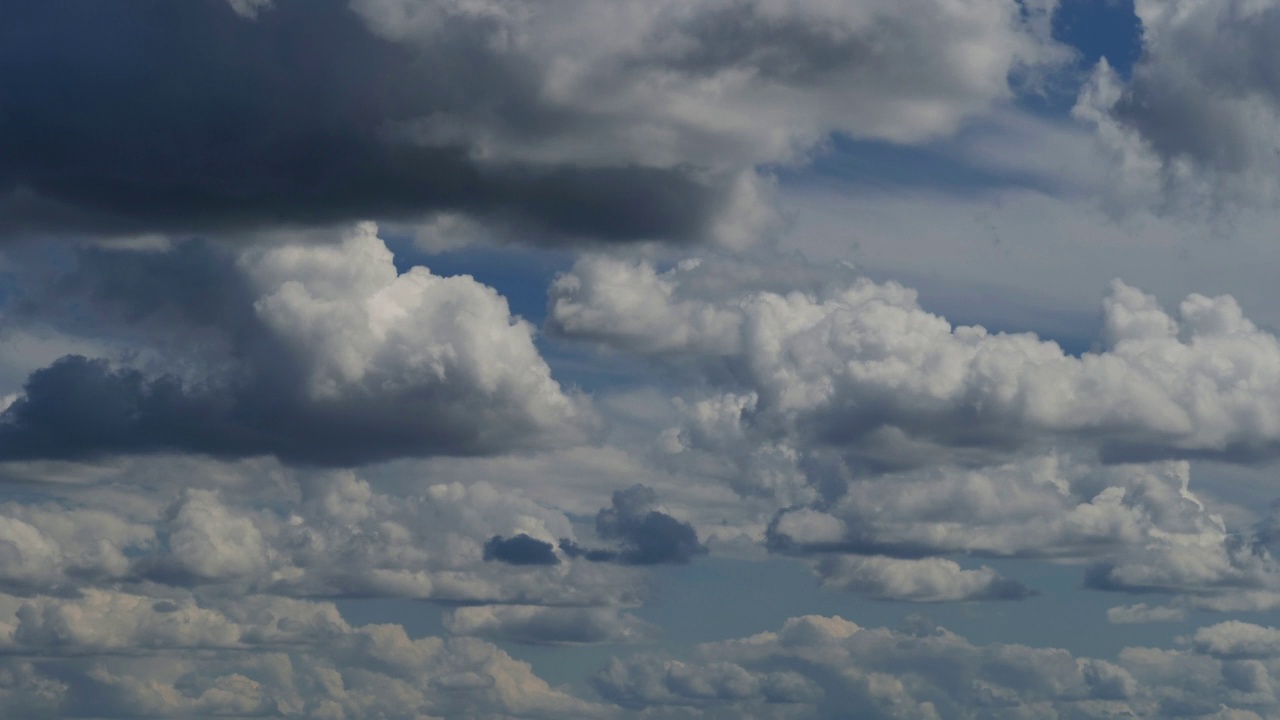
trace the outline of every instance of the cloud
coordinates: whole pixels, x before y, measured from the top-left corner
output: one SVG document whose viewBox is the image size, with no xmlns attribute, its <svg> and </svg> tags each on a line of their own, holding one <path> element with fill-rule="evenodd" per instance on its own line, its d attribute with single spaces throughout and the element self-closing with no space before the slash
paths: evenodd
<svg viewBox="0 0 1280 720">
<path fill-rule="evenodd" d="M 8 458 L 83 458 L 109 454 L 181 451 L 233 457 L 272 454 L 301 465 L 354 465 L 398 457 L 445 453 L 468 455 L 579 442 L 592 421 L 583 400 L 564 394 L 532 342 L 533 328 L 511 314 L 504 297 L 467 276 L 440 277 L 419 266 L 400 274 L 373 224 L 362 224 L 335 245 L 289 245 L 247 250 L 234 262 L 198 263 L 209 251 L 178 250 L 158 256 L 125 250 L 122 257 L 96 251 L 87 260 L 111 257 L 111 262 L 83 266 L 67 283 L 86 286 L 107 313 L 119 313 L 146 337 L 165 337 L 169 323 L 188 326 L 178 337 L 195 337 L 191 347 L 176 349 L 156 374 L 99 360 L 69 355 L 31 374 L 22 395 L 5 410 L 0 428 L 0 454 Z M 146 269 L 176 272 L 127 282 Z M 177 342 L 171 336 L 156 343 L 158 352 Z"/>
<path fill-rule="evenodd" d="M 1181 622 L 1186 620 L 1188 615 L 1187 610 L 1181 607 L 1159 606 L 1149 606 L 1145 602 L 1132 605 L 1124 605 L 1108 608 L 1106 615 L 1108 622 L 1115 624 L 1128 624 L 1170 622 Z"/>
<path fill-rule="evenodd" d="M 898 631 L 862 627 L 838 617 L 805 616 L 789 619 L 779 631 L 701 646 L 688 657 L 643 655 L 613 660 L 592 679 L 600 695 L 627 708 L 655 711 L 683 709 L 691 717 L 715 717 L 731 713 L 755 717 L 844 717 L 853 706 L 866 718 L 927 717 L 1167 717 L 1185 715 L 1221 718 L 1263 718 L 1274 712 L 1278 702 L 1267 681 L 1270 666 L 1257 663 L 1247 666 L 1200 653 L 1140 648 L 1125 648 L 1115 662 L 1074 656 L 1064 650 L 1000 644 L 977 645 L 939 627 Z"/>
<path fill-rule="evenodd" d="M 934 448 L 1006 451 L 1045 442 L 1086 441 L 1112 461 L 1194 456 L 1247 460 L 1273 453 L 1280 436 L 1280 418 L 1272 410 L 1280 390 L 1280 341 L 1246 319 L 1234 297 L 1189 295 L 1171 315 L 1154 298 L 1116 280 L 1103 304 L 1105 348 L 1076 357 L 1031 333 L 993 333 L 980 326 L 956 326 L 920 307 L 914 290 L 859 277 L 815 291 L 778 293 L 749 286 L 700 287 L 707 275 L 691 262 L 661 273 L 651 264 L 586 257 L 551 287 L 549 324 L 556 332 L 684 366 L 692 365 L 734 397 L 745 398 L 738 423 L 748 449 L 789 436 L 805 447 L 835 447 L 875 468 L 905 464 Z"/>
<path fill-rule="evenodd" d="M 453 717 L 464 711 L 491 717 L 597 717 L 604 708 L 555 690 L 495 646 L 475 639 L 409 638 L 398 625 L 349 626 L 332 604 L 252 596 L 210 602 L 183 595 L 168 599 L 106 591 L 92 591 L 77 599 L 36 598 L 5 613 L 3 670 L 15 679 L 0 697 L 0 705 L 7 713 L 21 709 L 45 716 L 182 717 L 238 715 L 357 719 L 383 717 Z M 0 604 L 12 607 L 7 597 Z"/>
<path fill-rule="evenodd" d="M 497 534 L 484 544 L 484 560 L 493 560 L 515 565 L 551 565 L 558 564 L 559 560 L 554 551 L 554 547 L 551 543 L 535 539 L 522 533 L 508 539 Z"/>
<path fill-rule="evenodd" d="M 489 640 L 538 645 L 563 645 L 609 643 L 633 643 L 654 640 L 660 633 L 659 629 L 629 613 L 620 613 L 616 608 L 556 608 L 509 605 L 468 607 L 454 609 L 445 617 L 445 629 L 452 634 L 478 636 Z"/>
<path fill-rule="evenodd" d="M 1198 629 L 1191 639 L 1191 645 L 1198 652 L 1221 658 L 1271 658 L 1280 655 L 1280 630 L 1238 621 L 1230 621 Z"/>
<path fill-rule="evenodd" d="M 602 540 L 619 542 L 619 550 L 586 550 L 571 541 L 561 541 L 561 549 L 571 556 L 582 556 L 591 561 L 614 561 L 632 565 L 683 564 L 708 551 L 698 540 L 696 529 L 689 523 L 683 522 L 660 510 L 656 492 L 650 488 L 637 484 L 625 490 L 613 493 L 612 506 L 600 510 L 596 518 L 596 533 Z"/>
<path fill-rule="evenodd" d="M 204 231 L 462 214 L 508 230 L 516 240 L 560 242 L 573 239 L 751 242 L 777 218 L 754 203 L 764 182 L 752 169 L 759 164 L 800 160 L 832 132 L 912 143 L 944 135 L 1014 94 L 1008 78 L 1067 58 L 1043 28 L 1053 6 L 1044 2 L 1029 12 L 1012 0 L 825 3 L 627 2 L 603 8 L 577 0 L 532 6 L 427 1 L 202 0 L 157 14 L 151 6 L 101 6 L 88 13 L 70 13 L 64 2 L 7 4 L 0 25 L 14 29 L 12 51 L 0 60 L 0 104 L 15 109 L 0 126 L 0 227 L 6 235 L 74 231 L 97 234 Z"/>
<path fill-rule="evenodd" d="M 879 600 L 897 600 L 915 602 L 946 602 L 980 600 L 1021 600 L 1036 594 L 1020 582 L 1001 577 L 993 568 L 985 566 L 972 570 L 962 569 L 957 562 L 941 558 L 905 559 L 884 557 L 828 556 L 816 562 L 815 569 L 823 586 L 837 588 Z"/>
</svg>

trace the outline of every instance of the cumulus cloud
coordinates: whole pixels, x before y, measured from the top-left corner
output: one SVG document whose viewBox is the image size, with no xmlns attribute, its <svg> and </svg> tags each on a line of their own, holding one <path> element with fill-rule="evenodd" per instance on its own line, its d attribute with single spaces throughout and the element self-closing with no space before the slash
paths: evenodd
<svg viewBox="0 0 1280 720">
<path fill-rule="evenodd" d="M 918 602 L 942 602 L 976 600 L 1020 600 L 1035 594 L 1022 583 L 1001 577 L 995 570 L 986 566 L 971 570 L 964 569 L 956 562 L 942 558 L 905 559 L 880 556 L 863 557 L 852 556 L 828 556 L 817 562 L 815 568 L 823 586 L 837 588 L 876 599 Z"/>
<path fill-rule="evenodd" d="M 1163 194 L 1154 198 L 1170 210 L 1194 200 L 1219 205 L 1226 201 L 1271 199 L 1277 190 L 1274 137 L 1280 125 L 1280 84 L 1277 80 L 1271 49 L 1280 21 L 1280 5 L 1269 1 L 1232 0 L 1225 2 L 1138 0 L 1133 7 L 1142 25 L 1143 55 L 1126 81 L 1102 61 L 1083 90 L 1074 113 L 1097 126 L 1102 143 L 1114 152 L 1121 181 L 1131 188 Z"/>
<path fill-rule="evenodd" d="M 1151 606 L 1145 603 L 1116 606 L 1108 609 L 1106 615 L 1108 622 L 1115 624 L 1129 624 L 1186 621 L 1188 613 L 1185 608 L 1168 606 Z"/>
<path fill-rule="evenodd" d="M 103 6 L 78 14 L 62 3 L 11 2 L 0 21 L 29 42 L 0 62 L 0 105 L 19 109 L 0 124 L 0 227 L 9 234 L 53 229 L 129 233 L 339 222 L 366 217 L 413 218 L 435 213 L 467 215 L 518 229 L 510 235 L 526 240 L 576 238 L 750 241 L 776 219 L 756 201 L 767 183 L 752 171 L 757 164 L 800 160 L 832 132 L 907 143 L 935 138 L 1015 94 L 1008 78 L 1067 58 L 1046 30 L 1055 3 L 1006 0 L 811 2 L 625 2 L 602 7 L 576 0 L 530 5 L 511 2 L 208 0 L 156 15 L 150 6 Z"/>
<path fill-rule="evenodd" d="M 1247 320 L 1233 298 L 1191 295 L 1171 314 L 1150 296 L 1117 281 L 1103 304 L 1101 342 L 1078 357 L 1031 334 L 992 333 L 978 326 L 957 327 L 920 307 L 913 290 L 844 273 L 811 271 L 787 293 L 716 259 L 683 262 L 664 272 L 649 264 L 587 256 L 551 287 L 549 325 L 559 334 L 651 359 L 684 386 L 672 409 L 683 418 L 655 442 L 655 455 L 673 471 L 713 477 L 747 498 L 770 497 L 780 508 L 764 534 L 769 548 L 786 553 L 839 553 L 862 557 L 823 560 L 832 573 L 844 562 L 850 586 L 874 597 L 966 597 L 993 578 L 941 562 L 948 553 L 1087 559 L 1096 563 L 1085 577 L 1091 588 L 1188 594 L 1182 601 L 1207 609 L 1275 607 L 1276 568 L 1266 528 L 1240 533 L 1191 492 L 1191 466 L 1177 456 L 1249 462 L 1274 456 L 1280 434 L 1274 409 L 1280 388 L 1280 342 Z M 904 579 L 944 576 L 957 582 L 914 585 Z"/>
<path fill-rule="evenodd" d="M 1196 651 L 1222 658 L 1273 658 L 1280 654 L 1280 630 L 1238 621 L 1230 621 L 1198 629 L 1190 640 L 1192 646 Z"/>
<path fill-rule="evenodd" d="M 613 494 L 611 507 L 601 509 L 596 518 L 596 534 L 601 539 L 618 543 L 619 549 L 586 549 L 569 539 L 561 539 L 560 548 L 570 557 L 583 557 L 589 561 L 604 562 L 614 561 L 630 565 L 683 564 L 708 550 L 698 539 L 697 530 L 689 523 L 683 522 L 661 510 L 657 494 L 652 488 L 638 484 Z"/>
<path fill-rule="evenodd" d="M 105 310 L 153 327 L 147 336 L 165 337 L 165 318 L 190 327 L 183 332 L 205 338 L 153 374 L 134 367 L 117 367 L 105 360 L 70 355 L 30 375 L 22 395 L 5 410 L 0 428 L 0 453 L 9 458 L 78 458 L 117 453 L 184 451 L 226 456 L 272 455 L 303 464 L 350 465 L 408 455 L 475 454 L 578 442 L 592 421 L 583 400 L 565 394 L 534 346 L 532 326 L 511 314 L 505 298 L 467 276 L 440 277 L 419 266 L 400 274 L 374 225 L 362 223 L 333 245 L 287 245 L 246 251 L 233 263 L 214 253 L 223 262 L 193 272 L 198 286 L 216 290 L 207 294 L 184 286 L 184 272 L 193 265 L 189 250 L 155 256 L 131 250 L 104 265 L 85 265 L 69 282 L 86 286 Z M 147 267 L 181 274 L 126 283 Z M 221 349 L 207 360 L 201 350 Z"/>
<path fill-rule="evenodd" d="M 918 456 L 928 445 L 971 448 L 1016 447 L 1042 440 L 1090 440 L 1111 460 L 1199 454 L 1240 459 L 1273 452 L 1280 435 L 1280 417 L 1274 411 L 1280 391 L 1280 341 L 1248 321 L 1233 297 L 1189 295 L 1171 315 L 1149 296 L 1117 280 L 1103 304 L 1106 348 L 1076 357 L 1030 333 L 992 333 L 980 326 L 955 326 L 920 307 L 915 292 L 896 283 L 857 278 L 823 291 L 780 293 L 743 286 L 720 288 L 708 298 L 695 265 L 683 264 L 661 273 L 651 264 L 586 257 L 551 289 L 549 324 L 558 332 L 658 358 L 691 358 L 710 371 L 729 367 L 730 373 L 709 375 L 742 400 L 739 429 L 766 443 L 787 432 L 806 445 L 835 446 L 873 463 L 909 461 L 885 455 L 896 435 L 904 456 Z"/>
</svg>

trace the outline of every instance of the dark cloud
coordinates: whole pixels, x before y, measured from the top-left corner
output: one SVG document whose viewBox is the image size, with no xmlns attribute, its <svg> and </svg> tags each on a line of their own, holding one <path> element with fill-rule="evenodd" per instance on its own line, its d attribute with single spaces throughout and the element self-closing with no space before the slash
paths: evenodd
<svg viewBox="0 0 1280 720">
<path fill-rule="evenodd" d="M 724 200 L 724 189 L 687 169 L 562 163 L 481 162 L 466 142 L 419 143 L 406 128 L 425 116 L 482 113 L 499 116 L 519 131 L 534 133 L 567 125 L 538 100 L 539 80 L 522 57 L 491 51 L 484 21 L 459 19 L 427 45 L 393 43 L 373 34 L 345 2 L 282 0 L 252 21 L 239 17 L 225 1 L 86 3 L 69 0 L 20 0 L 0 6 L 0 182 L 0 234 L 55 232 L 125 234 L 324 224 L 365 217 L 410 218 L 438 210 L 460 211 L 527 228 L 526 237 L 589 237 L 616 240 L 698 237 Z"/>
<path fill-rule="evenodd" d="M 552 544 L 522 533 L 509 538 L 497 534 L 484 544 L 484 560 L 489 561 L 497 561 L 515 565 L 554 565 L 560 563 Z"/>
<path fill-rule="evenodd" d="M 696 531 L 692 526 L 656 509 L 658 498 L 655 491 L 638 483 L 626 490 L 613 493 L 612 507 L 600 510 L 596 519 L 597 534 L 603 539 L 621 541 L 623 548 L 618 556 L 622 562 L 641 565 L 672 563 L 677 564 L 688 563 L 693 557 L 706 553 L 706 548 L 699 542 Z"/>
<path fill-rule="evenodd" d="M 611 508 L 600 509 L 596 519 L 596 533 L 603 540 L 618 543 L 617 549 L 586 548 L 569 539 L 561 539 L 558 546 L 569 558 L 583 558 L 591 562 L 615 562 L 632 565 L 686 564 L 696 556 L 707 553 L 707 549 L 698 539 L 696 529 L 689 523 L 681 521 L 657 509 L 658 497 L 655 490 L 637 483 L 629 489 L 613 492 Z"/>
<path fill-rule="evenodd" d="M 8 460 L 42 458 L 83 459 L 110 454 L 182 451 L 229 457 L 275 454 L 286 462 L 314 465 L 350 466 L 405 456 L 486 454 L 501 448 L 479 437 L 461 409 L 415 407 L 422 398 L 318 402 L 308 399 L 296 383 L 281 387 L 256 378 L 233 386 L 191 386 L 172 376 L 148 378 L 135 368 L 114 369 L 104 360 L 69 355 L 30 375 L 22 396 L 0 416 L 0 458 Z"/>
</svg>

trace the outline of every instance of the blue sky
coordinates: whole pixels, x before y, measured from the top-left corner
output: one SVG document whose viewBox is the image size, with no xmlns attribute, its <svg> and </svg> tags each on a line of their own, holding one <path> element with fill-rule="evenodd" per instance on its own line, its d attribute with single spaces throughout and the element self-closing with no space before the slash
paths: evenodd
<svg viewBox="0 0 1280 720">
<path fill-rule="evenodd" d="M 183 0 L 83 7 L 69 0 L 17 1 L 0 7 L 0 185 L 0 717 L 593 718 L 1280 718 L 1276 460 L 1280 446 L 1280 300 L 1275 290 L 1280 85 L 1271 71 L 1280 5 L 1269 0 L 788 0 L 554 0 Z"/>
</svg>

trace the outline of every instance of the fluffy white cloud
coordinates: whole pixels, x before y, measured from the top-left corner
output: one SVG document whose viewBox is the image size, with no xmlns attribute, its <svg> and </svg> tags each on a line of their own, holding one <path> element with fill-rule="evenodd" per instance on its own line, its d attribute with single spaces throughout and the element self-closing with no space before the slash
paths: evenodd
<svg viewBox="0 0 1280 720">
<path fill-rule="evenodd" d="M 721 288 L 709 299 L 705 290 L 683 288 L 700 283 L 695 264 L 683 264 L 660 274 L 653 265 L 587 257 L 552 287 L 550 324 L 561 333 L 648 355 L 690 358 L 711 370 L 727 365 L 737 371 L 728 376 L 736 396 L 744 396 L 741 425 L 757 428 L 765 441 L 782 429 L 802 436 L 805 443 L 854 447 L 879 433 L 905 433 L 907 439 L 945 445 L 981 447 L 1024 443 L 1040 438 L 1088 438 L 1112 452 L 1136 456 L 1194 451 L 1223 453 L 1271 452 L 1280 436 L 1280 342 L 1248 321 L 1233 298 L 1190 295 L 1171 316 L 1151 297 L 1117 281 L 1103 305 L 1107 349 L 1076 357 L 1032 334 L 991 333 L 979 326 L 953 327 L 946 319 L 920 308 L 915 292 L 895 283 L 876 283 L 862 277 L 822 292 L 784 294 L 741 287 Z"/>
<path fill-rule="evenodd" d="M 250 576 L 264 572 L 269 564 L 268 550 L 261 533 L 249 518 L 235 515 L 224 506 L 213 492 L 205 490 L 188 490 L 176 508 L 168 526 L 168 554 L 176 563 L 178 568 L 200 578 L 214 580 Z"/>
<path fill-rule="evenodd" d="M 985 566 L 972 570 L 964 569 L 956 562 L 942 558 L 902 559 L 879 556 L 830 556 L 817 561 L 815 568 L 823 585 L 838 588 L 877 599 L 922 602 L 942 602 L 987 599 L 1023 599 L 1032 592 L 1020 583 L 1002 577 L 992 568 Z"/>
<path fill-rule="evenodd" d="M 512 316 L 505 298 L 469 276 L 439 277 L 420 265 L 400 274 L 373 223 L 362 223 L 348 233 L 339 245 L 298 245 L 249 251 L 240 261 L 261 295 L 253 304 L 261 319 L 299 355 L 312 401 L 341 413 L 368 413 L 378 405 L 395 407 L 407 418 L 426 414 L 434 424 L 471 426 L 487 445 L 501 434 L 522 431 L 533 440 L 574 437 L 588 411 L 563 393 L 532 341 L 534 330 L 525 320 Z"/>
</svg>

